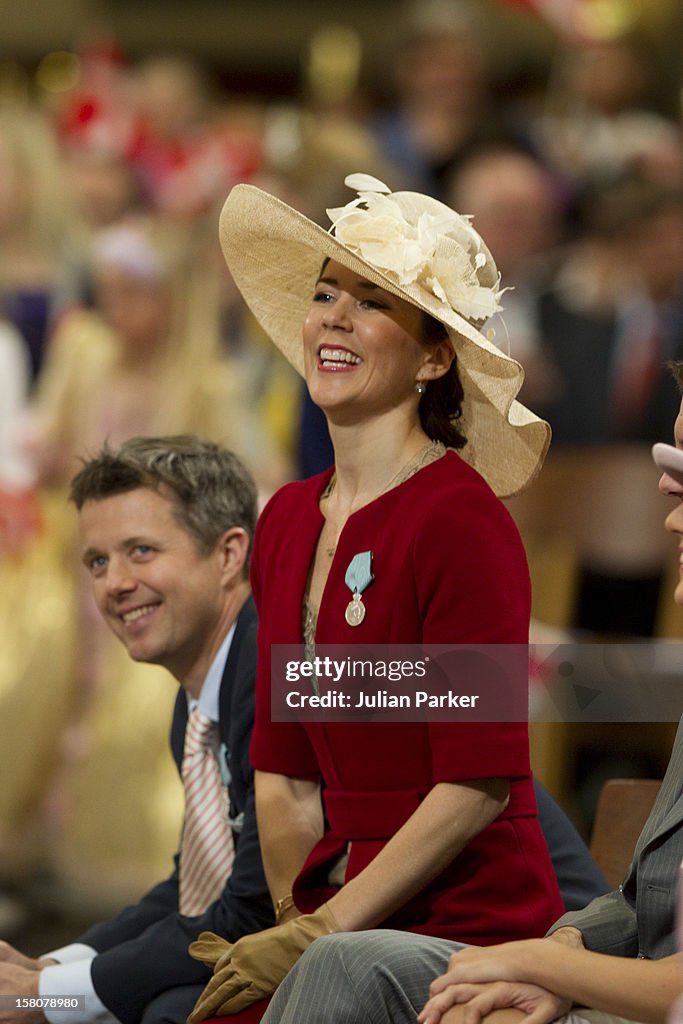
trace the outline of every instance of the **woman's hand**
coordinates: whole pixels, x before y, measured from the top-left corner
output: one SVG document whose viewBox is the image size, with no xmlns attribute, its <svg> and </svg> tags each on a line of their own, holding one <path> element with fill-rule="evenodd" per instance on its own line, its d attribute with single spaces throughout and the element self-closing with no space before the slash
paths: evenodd
<svg viewBox="0 0 683 1024">
<path fill-rule="evenodd" d="M 418 1017 L 419 1024 L 439 1024 L 444 1014 L 454 1006 L 463 1005 L 462 1024 L 479 1024 L 487 1015 L 495 1010 L 513 1008 L 523 1011 L 526 1015 L 523 1024 L 548 1024 L 570 1009 L 571 1003 L 538 986 L 523 982 L 498 981 L 481 984 L 470 984 L 466 983 L 449 985 L 430 998 Z"/>
<path fill-rule="evenodd" d="M 237 1013 L 254 1002 L 272 993 L 308 946 L 318 937 L 340 931 L 339 926 L 326 903 L 314 913 L 300 916 L 287 923 L 243 937 L 233 944 L 209 932 L 202 933 L 189 947 L 190 955 L 214 969 L 214 975 L 207 985 L 188 1019 L 188 1024 L 196 1024 L 207 1017 Z"/>
<path fill-rule="evenodd" d="M 463 1018 L 464 1024 L 477 1024 L 483 1016 L 495 1009 L 515 1007 L 534 1014 L 526 1024 L 545 1024 L 563 1011 L 564 1001 L 532 983 L 531 965 L 541 959 L 548 950 L 548 939 L 538 939 L 512 942 L 490 947 L 467 947 L 451 955 L 447 972 L 430 984 L 430 998 L 419 1017 L 420 1024 L 438 1024 L 443 1014 L 454 1005 L 467 1004 Z"/>
<path fill-rule="evenodd" d="M 533 972 L 536 965 L 551 951 L 548 947 L 549 939 L 529 939 L 485 947 L 468 946 L 452 954 L 449 959 L 449 966 L 447 972 L 435 980 L 430 987 L 430 995 L 436 995 L 449 985 L 464 983 L 482 983 L 500 981 L 536 981 Z"/>
</svg>

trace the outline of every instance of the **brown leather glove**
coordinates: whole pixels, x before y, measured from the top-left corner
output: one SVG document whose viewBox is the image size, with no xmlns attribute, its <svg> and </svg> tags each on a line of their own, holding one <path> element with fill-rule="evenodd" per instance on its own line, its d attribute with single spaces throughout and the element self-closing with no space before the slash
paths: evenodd
<svg viewBox="0 0 683 1024">
<path fill-rule="evenodd" d="M 340 931 L 339 926 L 327 904 L 323 904 L 315 913 L 301 916 L 289 922 L 243 937 L 233 944 L 209 932 L 202 933 L 189 947 L 189 954 L 214 969 L 214 975 L 205 988 L 188 1019 L 188 1024 L 196 1024 L 208 1017 L 234 1014 L 274 991 L 303 952 L 318 937 Z"/>
</svg>

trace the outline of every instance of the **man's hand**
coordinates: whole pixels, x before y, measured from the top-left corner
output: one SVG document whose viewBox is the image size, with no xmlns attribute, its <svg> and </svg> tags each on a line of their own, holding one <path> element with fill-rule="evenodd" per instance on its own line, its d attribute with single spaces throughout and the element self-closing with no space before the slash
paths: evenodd
<svg viewBox="0 0 683 1024">
<path fill-rule="evenodd" d="M 38 983 L 40 970 L 31 968 L 6 960 L 0 963 L 0 997 L 9 996 L 16 998 L 25 997 L 29 999 L 39 997 Z M 0 1024 L 45 1024 L 46 1019 L 41 1009 L 9 1007 L 3 1005 L 0 1009 Z"/>
<path fill-rule="evenodd" d="M 49 959 L 40 960 L 31 958 L 23 954 L 6 941 L 0 940 L 0 963 L 10 963 L 37 971 L 39 971 L 44 967 L 57 962 Z"/>
<path fill-rule="evenodd" d="M 499 981 L 486 984 L 469 984 L 465 983 L 450 985 L 431 997 L 417 1018 L 420 1024 L 439 1024 L 444 1014 L 454 1006 L 463 1005 L 462 1024 L 477 1024 L 494 1010 L 513 1008 L 523 1011 L 526 1015 L 523 1024 L 548 1024 L 570 1010 L 570 1003 L 537 986 L 522 982 Z"/>
<path fill-rule="evenodd" d="M 188 1020 L 188 1024 L 196 1024 L 208 1017 L 236 1013 L 274 991 L 307 947 L 318 937 L 339 931 L 339 927 L 326 903 L 314 913 L 300 916 L 293 920 L 266 930 L 245 936 L 232 944 L 211 933 L 203 933 L 188 947 L 191 955 L 214 969 L 214 976 L 206 986 Z"/>
</svg>

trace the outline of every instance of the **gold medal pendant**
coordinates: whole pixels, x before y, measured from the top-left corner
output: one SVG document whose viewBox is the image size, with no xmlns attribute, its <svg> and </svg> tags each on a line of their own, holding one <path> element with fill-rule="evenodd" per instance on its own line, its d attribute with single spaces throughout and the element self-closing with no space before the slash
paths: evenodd
<svg viewBox="0 0 683 1024">
<path fill-rule="evenodd" d="M 363 621 L 366 613 L 366 609 L 362 601 L 360 593 L 354 591 L 352 599 L 346 607 L 345 618 L 348 625 L 353 626 L 359 626 Z"/>
</svg>

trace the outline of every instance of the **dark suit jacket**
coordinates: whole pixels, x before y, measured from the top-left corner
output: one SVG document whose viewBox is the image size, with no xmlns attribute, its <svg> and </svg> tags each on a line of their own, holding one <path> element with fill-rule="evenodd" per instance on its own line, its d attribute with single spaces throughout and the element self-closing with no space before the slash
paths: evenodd
<svg viewBox="0 0 683 1024">
<path fill-rule="evenodd" d="M 242 831 L 233 831 L 236 852 L 233 870 L 222 895 L 199 917 L 182 917 L 178 911 L 178 855 L 172 875 L 149 891 L 139 903 L 126 909 L 114 920 L 96 925 L 78 939 L 99 951 L 91 966 L 95 990 L 106 1007 L 125 1024 L 138 1024 L 146 1005 L 161 991 L 187 985 L 204 985 L 211 975 L 210 970 L 187 955 L 188 944 L 204 930 L 211 930 L 233 941 L 245 934 L 266 928 L 274 924 L 272 907 L 261 863 L 254 804 L 253 772 L 248 761 L 253 714 L 256 658 L 257 615 L 250 597 L 238 617 L 221 684 L 219 703 L 221 741 L 227 748 L 231 778 L 229 789 L 232 818 L 244 813 Z M 171 733 L 172 752 L 180 770 L 187 717 L 186 693 L 180 689 L 174 712 Z"/>
<path fill-rule="evenodd" d="M 582 931 L 585 946 L 589 949 L 617 955 L 658 959 L 676 952 L 675 929 L 676 893 L 680 866 L 683 855 L 683 723 L 678 730 L 670 762 L 656 802 L 636 845 L 633 860 L 626 879 L 620 889 L 600 897 L 583 910 L 567 914 L 552 927 L 551 932 L 564 925 L 570 925 Z"/>
</svg>

